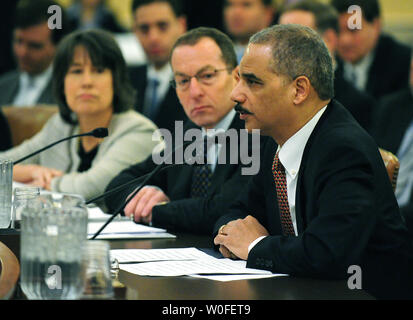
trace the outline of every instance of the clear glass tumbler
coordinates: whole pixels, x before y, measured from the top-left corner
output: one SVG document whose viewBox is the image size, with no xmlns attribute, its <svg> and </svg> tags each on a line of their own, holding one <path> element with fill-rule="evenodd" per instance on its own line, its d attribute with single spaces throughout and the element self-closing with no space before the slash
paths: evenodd
<svg viewBox="0 0 413 320">
<path fill-rule="evenodd" d="M 81 299 L 111 299 L 114 297 L 114 293 L 112 285 L 110 254 L 110 247 L 108 241 L 94 240 L 88 240 L 84 248 L 83 253 L 82 276 L 83 276 L 84 290 Z"/>
<path fill-rule="evenodd" d="M 13 162 L 9 160 L 0 160 L 0 228 L 10 228 L 11 217 L 12 195 L 12 186 L 13 180 L 12 182 L 13 170 Z"/>
<path fill-rule="evenodd" d="M 18 187 L 14 189 L 12 221 L 12 228 L 16 229 L 20 229 L 21 215 L 23 208 L 31 208 L 35 210 L 41 208 L 41 203 L 39 198 L 40 194 L 40 187 Z"/>
</svg>

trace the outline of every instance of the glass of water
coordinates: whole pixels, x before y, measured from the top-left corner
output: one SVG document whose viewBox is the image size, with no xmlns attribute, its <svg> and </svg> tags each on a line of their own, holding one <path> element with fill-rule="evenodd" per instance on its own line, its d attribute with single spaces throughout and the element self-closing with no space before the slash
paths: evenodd
<svg viewBox="0 0 413 320">
<path fill-rule="evenodd" d="M 12 224 L 12 228 L 16 229 L 20 229 L 21 215 L 23 208 L 27 208 L 40 209 L 41 207 L 41 203 L 39 198 L 40 194 L 40 187 L 17 187 L 14 189 L 13 196 L 14 194 L 13 203 Z"/>
<path fill-rule="evenodd" d="M 82 250 L 86 241 L 87 233 L 87 211 L 86 207 L 58 208 L 51 207 L 37 210 L 30 208 L 23 208 L 21 215 L 21 287 L 28 299 L 78 299 L 83 292 L 83 283 L 81 274 L 82 258 Z"/>
<path fill-rule="evenodd" d="M 9 160 L 0 160 L 0 228 L 9 228 L 11 220 L 12 194 L 12 190 L 13 162 Z"/>
</svg>

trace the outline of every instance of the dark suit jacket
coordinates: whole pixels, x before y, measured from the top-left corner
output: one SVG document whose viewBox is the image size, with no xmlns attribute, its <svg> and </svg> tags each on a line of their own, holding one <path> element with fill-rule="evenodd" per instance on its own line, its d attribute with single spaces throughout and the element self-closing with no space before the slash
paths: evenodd
<svg viewBox="0 0 413 320">
<path fill-rule="evenodd" d="M 159 112 L 153 121 L 158 127 L 167 129 L 173 132 L 175 128 L 175 121 L 186 121 L 187 117 L 182 106 L 181 105 L 177 96 L 175 89 L 170 86 L 164 98 L 160 103 L 159 108 Z M 130 77 L 132 84 L 137 91 L 137 96 L 135 108 L 138 112 L 143 113 L 145 97 L 145 92 L 147 84 L 147 65 L 141 65 L 143 66 L 131 67 L 129 69 Z"/>
<path fill-rule="evenodd" d="M 12 143 L 11 134 L 8 122 L 6 118 L 0 108 L 0 151 L 6 150 L 12 147 Z"/>
<path fill-rule="evenodd" d="M 8 105 L 12 104 L 15 97 L 18 92 L 19 86 L 19 71 L 15 70 L 5 74 L 0 77 L 0 106 Z M 53 94 L 52 89 L 52 80 L 50 80 L 38 99 L 36 104 L 56 104 Z"/>
<path fill-rule="evenodd" d="M 152 211 L 152 224 L 170 230 L 181 230 L 196 233 L 211 234 L 216 219 L 225 212 L 231 202 L 247 184 L 251 176 L 241 175 L 241 169 L 250 166 L 241 164 L 239 157 L 237 164 L 223 164 L 217 163 L 212 178 L 211 186 L 209 190 L 207 199 L 197 198 L 191 198 L 190 192 L 192 173 L 194 167 L 186 164 L 175 166 L 161 171 L 147 184 L 159 186 L 171 200 L 168 204 L 155 206 Z M 151 156 L 143 162 L 126 169 L 111 181 L 107 188 L 108 191 L 136 177 L 146 174 L 156 168 Z M 106 199 L 106 205 L 112 211 L 125 201 L 126 197 L 135 189 L 136 185 Z M 244 128 L 244 122 L 236 115 L 230 127 L 238 130 Z M 230 154 L 229 141 L 227 141 L 226 154 L 228 163 Z M 187 129 L 196 127 L 192 122 L 188 122 Z M 252 152 L 251 137 L 249 137 L 249 152 Z M 255 144 L 254 151 L 261 151 L 262 147 L 257 150 Z"/>
<path fill-rule="evenodd" d="M 372 134 L 379 146 L 397 155 L 399 149 L 403 138 L 406 131 L 413 120 L 413 96 L 410 88 L 405 89 L 382 98 L 375 114 L 374 126 Z M 410 233 L 413 237 L 413 189 L 409 203 L 405 206 L 401 207 L 400 209 L 406 221 Z"/>
<path fill-rule="evenodd" d="M 379 39 L 376 48 L 375 56 L 369 71 L 366 90 L 373 98 L 378 99 L 383 96 L 399 90 L 406 87 L 408 84 L 410 65 L 411 53 L 411 49 L 407 46 L 397 41 L 388 35 L 382 34 Z M 338 73 L 343 73 L 343 66 L 342 61 L 338 58 Z"/>
<path fill-rule="evenodd" d="M 359 265 L 362 270 L 362 287 L 377 297 L 384 297 L 388 294 L 397 297 L 406 295 L 413 298 L 413 245 L 399 211 L 395 197 L 382 160 L 373 139 L 360 127 L 342 105 L 333 100 L 329 105 L 317 124 L 306 145 L 299 171 L 296 194 L 296 213 L 298 232 L 298 237 L 282 237 L 279 213 L 271 167 L 277 146 L 272 139 L 267 143 L 259 174 L 252 178 L 248 187 L 232 206 L 228 214 L 219 219 L 214 228 L 215 234 L 221 225 L 237 218 L 242 218 L 250 214 L 254 215 L 268 231 L 270 235 L 259 242 L 248 254 L 247 267 L 262 269 L 298 276 L 334 279 L 348 279 L 347 269 L 352 265 Z"/>
<path fill-rule="evenodd" d="M 345 106 L 359 123 L 366 131 L 370 131 L 372 113 L 374 109 L 375 105 L 374 99 L 367 94 L 359 90 L 355 87 L 343 77 L 341 73 L 336 72 L 335 75 L 334 83 L 335 99 Z"/>
</svg>

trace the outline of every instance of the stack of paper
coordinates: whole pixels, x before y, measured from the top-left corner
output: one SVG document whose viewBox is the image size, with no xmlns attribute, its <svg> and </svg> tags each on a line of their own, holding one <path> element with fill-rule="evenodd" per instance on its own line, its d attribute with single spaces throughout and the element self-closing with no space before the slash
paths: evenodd
<svg viewBox="0 0 413 320">
<path fill-rule="evenodd" d="M 126 221 L 113 221 L 107 225 L 96 239 L 119 239 L 142 238 L 174 238 L 177 236 L 167 233 L 165 229 L 151 227 L 133 222 L 133 221 L 128 220 Z M 88 236 L 91 237 L 103 226 L 104 222 L 88 222 Z"/>
<path fill-rule="evenodd" d="M 247 268 L 246 261 L 240 260 L 223 259 L 218 259 L 207 254 L 195 248 L 181 248 L 179 249 L 123 249 L 111 250 L 111 259 L 116 258 L 120 265 L 120 269 L 135 274 L 142 276 L 188 276 L 223 281 L 280 276 L 285 276 L 285 274 L 274 274 L 269 271 Z"/>
</svg>

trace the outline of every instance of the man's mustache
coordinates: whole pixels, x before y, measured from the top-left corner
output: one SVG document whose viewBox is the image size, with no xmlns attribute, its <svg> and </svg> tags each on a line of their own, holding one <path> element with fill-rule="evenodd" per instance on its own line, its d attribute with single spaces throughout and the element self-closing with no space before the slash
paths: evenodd
<svg viewBox="0 0 413 320">
<path fill-rule="evenodd" d="M 244 109 L 238 102 L 234 108 L 235 111 L 241 114 L 247 114 L 252 115 L 254 114 L 249 111 L 245 109 Z"/>
</svg>

